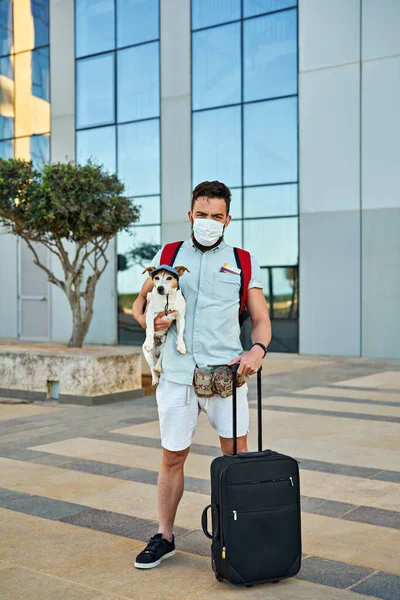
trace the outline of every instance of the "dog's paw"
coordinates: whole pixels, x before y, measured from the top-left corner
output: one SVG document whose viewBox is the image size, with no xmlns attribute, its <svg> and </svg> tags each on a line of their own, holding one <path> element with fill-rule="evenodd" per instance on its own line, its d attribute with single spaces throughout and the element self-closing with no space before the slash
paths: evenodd
<svg viewBox="0 0 400 600">
<path fill-rule="evenodd" d="M 143 346 L 144 350 L 149 353 L 153 351 L 154 344 L 152 343 L 154 342 L 148 342 L 146 340 Z"/>
<path fill-rule="evenodd" d="M 186 354 L 186 347 L 184 342 L 178 342 L 177 345 L 177 351 L 182 355 Z"/>
<path fill-rule="evenodd" d="M 154 366 L 153 371 L 157 376 L 160 376 L 161 374 L 161 366 L 159 362 L 156 362 L 158 363 Z"/>
<path fill-rule="evenodd" d="M 157 386 L 159 382 L 159 377 L 153 370 L 152 373 L 152 384 L 153 386 Z"/>
</svg>

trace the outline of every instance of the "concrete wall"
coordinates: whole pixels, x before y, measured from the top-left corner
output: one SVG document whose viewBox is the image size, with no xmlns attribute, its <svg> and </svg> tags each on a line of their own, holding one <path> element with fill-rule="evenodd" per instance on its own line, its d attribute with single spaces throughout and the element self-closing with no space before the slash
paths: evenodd
<svg viewBox="0 0 400 600">
<path fill-rule="evenodd" d="M 166 0 L 160 3 L 160 17 L 161 29 L 160 33 L 161 75 L 161 128 L 162 226 L 162 243 L 188 238 L 190 230 L 186 213 L 190 209 L 192 160 L 191 152 L 191 0 Z"/>
<path fill-rule="evenodd" d="M 400 294 L 400 239 L 399 152 L 400 117 L 397 108 L 400 104 L 400 38 L 395 24 L 400 22 L 400 4 L 392 0 L 384 0 L 378 3 L 373 0 L 300 0 L 299 5 L 299 46 L 300 208 L 300 353 L 400 358 L 400 320 L 398 313 Z"/>
<path fill-rule="evenodd" d="M 51 109 L 51 161 L 75 160 L 75 29 L 74 0 L 50 0 L 50 19 Z M 107 252 L 107 257 L 110 261 L 96 288 L 93 318 L 84 343 L 117 344 L 117 328 L 115 242 L 111 242 Z M 51 296 L 51 337 L 53 341 L 67 342 L 71 336 L 72 319 L 68 301 L 64 293 L 52 285 Z M 52 255 L 52 266 L 59 276 L 63 275 L 58 259 Z M 74 244 L 66 244 L 71 254 L 76 250 Z M 90 275 L 91 270 L 89 266 L 86 275 Z"/>
</svg>

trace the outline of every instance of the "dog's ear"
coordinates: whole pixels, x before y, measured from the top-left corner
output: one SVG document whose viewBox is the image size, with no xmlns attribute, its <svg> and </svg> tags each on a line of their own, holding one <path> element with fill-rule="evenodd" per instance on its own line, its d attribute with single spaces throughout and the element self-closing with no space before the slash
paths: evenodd
<svg viewBox="0 0 400 600">
<path fill-rule="evenodd" d="M 157 267 L 153 266 L 150 266 L 148 267 L 141 273 L 144 274 L 148 272 L 148 273 L 150 277 L 150 272 L 154 270 Z"/>
<path fill-rule="evenodd" d="M 186 272 L 184 271 L 191 272 L 184 266 L 176 266 L 175 269 L 178 273 L 180 277 Z"/>
</svg>

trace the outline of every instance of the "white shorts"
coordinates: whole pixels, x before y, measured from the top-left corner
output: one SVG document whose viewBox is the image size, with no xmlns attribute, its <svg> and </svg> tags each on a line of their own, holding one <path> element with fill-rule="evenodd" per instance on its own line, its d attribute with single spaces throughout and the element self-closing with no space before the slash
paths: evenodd
<svg viewBox="0 0 400 600">
<path fill-rule="evenodd" d="M 223 399 L 218 395 L 208 398 L 199 398 L 196 394 L 193 386 L 171 382 L 161 377 L 156 393 L 160 425 L 161 441 L 162 447 L 170 451 L 179 451 L 190 447 L 196 428 L 198 419 L 201 409 L 207 414 L 208 420 L 219 436 L 226 438 L 233 438 L 232 407 L 232 396 Z M 249 430 L 249 410 L 247 398 L 248 386 L 247 383 L 237 389 L 237 438 L 246 435 Z"/>
</svg>

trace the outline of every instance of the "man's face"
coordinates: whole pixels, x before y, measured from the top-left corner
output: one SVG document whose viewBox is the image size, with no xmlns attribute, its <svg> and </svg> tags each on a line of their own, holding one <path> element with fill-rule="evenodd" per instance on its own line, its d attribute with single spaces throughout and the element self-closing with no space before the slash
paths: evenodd
<svg viewBox="0 0 400 600">
<path fill-rule="evenodd" d="M 193 210 L 188 212 L 189 219 L 193 226 L 194 219 L 212 219 L 222 223 L 226 226 L 228 226 L 232 217 L 227 215 L 227 208 L 225 200 L 221 198 L 208 198 L 201 196 L 195 200 Z"/>
</svg>

